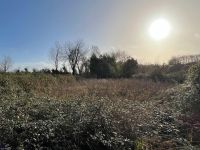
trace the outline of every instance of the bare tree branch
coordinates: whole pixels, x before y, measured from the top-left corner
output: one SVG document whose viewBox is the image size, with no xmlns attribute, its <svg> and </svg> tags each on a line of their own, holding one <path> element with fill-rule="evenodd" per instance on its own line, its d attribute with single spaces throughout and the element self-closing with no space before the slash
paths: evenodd
<svg viewBox="0 0 200 150">
<path fill-rule="evenodd" d="M 58 70 L 61 57 L 62 46 L 61 45 L 59 42 L 55 42 L 55 47 L 50 50 L 50 59 L 53 61 L 56 72 Z"/>
<path fill-rule="evenodd" d="M 12 60 L 9 56 L 5 56 L 1 62 L 0 67 L 1 65 L 1 70 L 4 72 L 6 72 L 11 68 L 12 64 Z"/>
<path fill-rule="evenodd" d="M 79 70 L 79 66 L 83 61 L 83 59 L 86 53 L 86 51 L 84 49 L 84 44 L 82 40 L 78 40 L 78 41 L 71 43 L 73 42 L 66 42 L 63 48 L 64 54 L 64 59 L 68 61 L 70 66 L 72 70 L 72 74 L 74 75 L 78 73 L 76 72 L 81 70 Z"/>
</svg>

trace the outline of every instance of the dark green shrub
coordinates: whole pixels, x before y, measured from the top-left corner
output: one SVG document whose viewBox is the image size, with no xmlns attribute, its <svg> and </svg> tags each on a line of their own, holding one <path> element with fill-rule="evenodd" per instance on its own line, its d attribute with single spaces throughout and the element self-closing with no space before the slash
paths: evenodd
<svg viewBox="0 0 200 150">
<path fill-rule="evenodd" d="M 106 55 L 100 55 L 102 56 L 98 57 L 94 54 L 93 54 L 90 59 L 90 72 L 92 76 L 96 76 L 98 78 L 109 78 L 116 77 L 117 67 L 116 61 L 115 57 L 108 55 L 104 54 Z"/>
<path fill-rule="evenodd" d="M 122 76 L 125 77 L 129 78 L 132 77 L 133 74 L 135 74 L 137 69 L 138 65 L 137 61 L 132 58 L 130 59 L 129 59 L 125 62 L 123 63 L 122 68 Z"/>
<path fill-rule="evenodd" d="M 178 83 L 184 83 L 184 82 L 186 79 L 186 73 L 183 71 L 178 71 L 180 72 L 175 72 L 167 74 L 166 75 L 169 80 L 170 81 Z"/>
<path fill-rule="evenodd" d="M 165 81 L 165 77 L 162 72 L 160 68 L 157 68 L 155 69 L 151 72 L 149 76 L 151 80 L 152 79 L 154 81 Z"/>
</svg>

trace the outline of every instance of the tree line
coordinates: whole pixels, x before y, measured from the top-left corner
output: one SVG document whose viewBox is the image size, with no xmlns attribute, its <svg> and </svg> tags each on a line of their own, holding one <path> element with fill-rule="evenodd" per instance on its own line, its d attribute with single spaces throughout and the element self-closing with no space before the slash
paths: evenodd
<svg viewBox="0 0 200 150">
<path fill-rule="evenodd" d="M 110 53 L 100 54 L 100 49 L 96 46 L 92 46 L 90 50 L 86 49 L 83 41 L 79 40 L 80 41 L 70 42 L 66 42 L 63 44 L 56 42 L 54 46 L 50 51 L 50 57 L 53 62 L 54 66 L 53 72 L 58 73 L 59 73 L 59 67 L 62 63 L 62 73 L 64 69 L 67 73 L 67 66 L 69 66 L 71 71 L 73 75 L 79 75 L 91 77 L 102 78 L 129 77 L 130 77 L 136 72 L 138 65 L 138 61 L 133 58 L 120 51 L 114 53 Z"/>
<path fill-rule="evenodd" d="M 101 53 L 101 50 L 96 46 L 87 47 L 82 40 L 72 41 L 62 43 L 60 42 L 55 42 L 54 46 L 50 49 L 49 53 L 49 57 L 53 65 L 53 69 L 45 68 L 39 70 L 33 69 L 32 72 L 35 73 L 63 74 L 70 74 L 78 76 L 86 77 L 101 78 L 129 78 L 136 74 L 148 74 L 155 71 L 153 70 L 159 70 L 151 65 L 139 65 L 136 59 L 129 56 L 123 51 L 118 50 L 118 51 L 106 53 Z M 186 55 L 184 56 L 176 57 L 172 57 L 169 61 L 168 65 L 163 65 L 169 68 L 165 70 L 174 70 L 169 72 L 176 72 L 183 69 L 186 64 L 197 62 L 200 60 L 200 55 Z M 12 66 L 12 59 L 8 56 L 4 56 L 0 61 L 0 72 L 7 72 Z M 27 67 L 22 70 L 15 70 L 16 73 L 24 72 L 26 73 L 30 72 Z"/>
<path fill-rule="evenodd" d="M 172 57 L 169 61 L 169 65 L 184 64 L 192 63 L 200 61 L 200 55 L 184 55 L 186 56 Z"/>
</svg>

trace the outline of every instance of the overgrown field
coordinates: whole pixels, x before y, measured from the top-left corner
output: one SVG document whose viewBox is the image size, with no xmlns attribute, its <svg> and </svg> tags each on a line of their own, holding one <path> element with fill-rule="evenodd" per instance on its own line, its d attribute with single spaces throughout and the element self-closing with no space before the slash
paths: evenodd
<svg viewBox="0 0 200 150">
<path fill-rule="evenodd" d="M 23 73 L 19 74 L 0 74 L 0 148 L 21 149 L 38 149 L 42 148 L 53 149 L 86 150 L 129 150 L 134 149 L 138 150 L 147 149 L 193 149 L 198 145 L 199 133 L 199 127 L 194 126 L 198 121 L 193 114 L 189 114 L 183 113 L 181 105 L 179 108 L 180 101 L 176 97 L 181 89 L 185 90 L 177 85 L 165 82 L 155 82 L 147 80 L 125 79 L 76 79 L 69 75 L 57 75 Z M 194 114 L 198 119 L 198 112 Z"/>
</svg>

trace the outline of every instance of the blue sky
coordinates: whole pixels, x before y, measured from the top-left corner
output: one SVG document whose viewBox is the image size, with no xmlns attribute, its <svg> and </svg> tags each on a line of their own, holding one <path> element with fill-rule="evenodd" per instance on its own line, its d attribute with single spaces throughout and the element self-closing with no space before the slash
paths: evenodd
<svg viewBox="0 0 200 150">
<path fill-rule="evenodd" d="M 85 1 L 83 2 L 71 0 L 72 1 L 62 0 L 0 0 L 0 22 L 1 20 L 0 29 L 0 56 L 7 55 L 11 56 L 14 62 L 24 64 L 22 63 L 27 63 L 27 64 L 45 61 L 49 60 L 48 59 L 48 53 L 49 49 L 53 46 L 55 41 L 64 41 L 82 39 L 92 42 L 93 39 L 95 42 L 95 35 L 91 32 L 95 32 L 97 25 L 104 25 L 101 23 L 105 21 L 106 17 L 102 18 L 102 16 L 106 16 L 110 6 L 108 2 L 100 3 L 97 1 Z"/>
<path fill-rule="evenodd" d="M 153 51 L 152 59 L 146 60 L 152 62 L 157 61 L 157 58 L 162 56 L 161 61 L 167 60 L 166 55 L 170 57 L 177 54 L 197 53 L 199 46 L 200 30 L 198 29 L 200 25 L 199 20 L 200 15 L 199 6 L 200 2 L 196 0 L 187 1 L 185 0 L 170 1 L 154 0 L 151 1 L 147 0 L 65 0 L 0 0 L 0 56 L 9 55 L 17 66 L 23 65 L 31 65 L 48 62 L 48 53 L 50 48 L 54 45 L 55 41 L 65 41 L 82 39 L 89 45 L 96 45 L 106 51 L 113 48 L 125 50 L 131 55 L 143 60 L 147 59 L 152 52 Z M 176 29 L 172 38 L 159 44 L 148 37 L 146 31 L 150 22 L 159 17 L 163 17 L 169 20 L 173 27 Z M 165 50 L 159 51 L 159 50 L 161 46 Z"/>
</svg>

